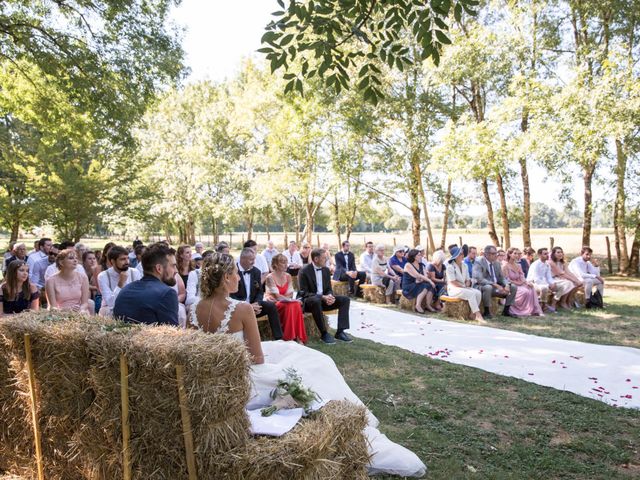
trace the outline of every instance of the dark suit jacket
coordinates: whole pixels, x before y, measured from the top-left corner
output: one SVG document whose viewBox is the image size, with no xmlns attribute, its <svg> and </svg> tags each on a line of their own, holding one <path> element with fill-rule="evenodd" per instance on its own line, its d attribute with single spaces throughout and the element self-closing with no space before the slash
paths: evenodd
<svg viewBox="0 0 640 480">
<path fill-rule="evenodd" d="M 249 303 L 259 302 L 263 300 L 263 294 L 261 280 L 261 271 L 255 265 L 250 271 L 251 282 L 250 283 L 250 288 Z M 245 301 L 247 294 L 244 279 L 244 272 L 238 271 L 240 278 L 238 286 L 238 291 L 230 295 L 233 299 Z"/>
<path fill-rule="evenodd" d="M 128 284 L 120 291 L 116 299 L 113 310 L 113 316 L 128 322 L 151 324 L 163 324 L 178 325 L 178 300 L 176 291 L 152 275 L 144 275 L 142 279 Z"/>
<path fill-rule="evenodd" d="M 341 250 L 335 254 L 335 262 L 336 266 L 333 277 L 334 280 L 339 280 L 343 273 L 345 273 L 348 271 L 356 271 L 355 258 L 354 254 L 351 251 L 345 254 Z"/>
<path fill-rule="evenodd" d="M 298 294 L 298 298 L 305 298 L 312 297 L 317 295 L 317 285 L 315 271 L 315 266 L 312 262 L 302 267 L 298 275 L 299 287 Z M 322 267 L 322 271 L 323 295 L 333 295 L 331 284 L 331 277 L 330 270 L 326 267 Z"/>
</svg>

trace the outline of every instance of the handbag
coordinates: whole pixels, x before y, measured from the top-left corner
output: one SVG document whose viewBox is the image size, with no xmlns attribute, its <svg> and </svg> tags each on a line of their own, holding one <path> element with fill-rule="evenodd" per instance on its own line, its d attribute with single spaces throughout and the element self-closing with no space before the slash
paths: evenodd
<svg viewBox="0 0 640 480">
<path fill-rule="evenodd" d="M 603 298 L 601 294 L 597 289 L 591 296 L 590 301 L 589 299 L 588 305 L 592 308 L 597 308 L 601 309 L 604 308 L 603 302 Z"/>
</svg>

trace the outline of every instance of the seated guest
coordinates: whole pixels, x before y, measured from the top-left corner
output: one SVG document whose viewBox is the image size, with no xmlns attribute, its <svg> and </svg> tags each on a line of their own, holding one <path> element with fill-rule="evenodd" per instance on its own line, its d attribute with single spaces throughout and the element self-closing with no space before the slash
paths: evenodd
<svg viewBox="0 0 640 480">
<path fill-rule="evenodd" d="M 139 246 L 144 245 L 142 241 L 136 238 L 132 243 L 132 247 L 129 251 L 129 257 L 130 267 L 133 268 L 137 268 L 139 264 L 140 260 L 140 259 L 136 254 L 136 248 Z M 140 266 L 139 270 L 142 275 L 142 269 Z"/>
<path fill-rule="evenodd" d="M 468 249 L 468 254 L 464 259 L 464 263 L 467 267 L 468 269 L 469 277 L 472 278 L 473 276 L 473 266 L 475 262 L 477 255 L 477 248 L 474 246 L 470 246 Z"/>
<path fill-rule="evenodd" d="M 438 311 L 442 310 L 442 303 L 439 298 L 444 294 L 446 294 L 446 283 L 445 274 L 446 270 L 444 264 L 446 260 L 446 254 L 441 250 L 436 250 L 433 255 L 432 262 L 427 265 L 426 272 L 429 277 L 434 284 L 433 292 L 429 292 L 427 295 L 427 303 L 435 303 L 434 308 Z"/>
<path fill-rule="evenodd" d="M 420 246 L 422 245 L 418 245 L 414 248 L 417 250 L 421 253 L 422 258 L 421 262 L 426 272 L 426 269 L 429 263 L 426 257 L 427 257 L 424 247 Z"/>
<path fill-rule="evenodd" d="M 252 248 L 244 248 L 241 252 L 238 262 L 238 268 L 239 282 L 237 291 L 231 294 L 231 298 L 251 304 L 257 317 L 258 316 L 267 315 L 274 340 L 280 340 L 283 336 L 282 329 L 276 305 L 272 302 L 263 300 L 261 273 L 259 269 L 255 267 L 255 254 Z"/>
<path fill-rule="evenodd" d="M 201 242 L 196 242 L 194 246 L 194 248 L 195 252 L 193 253 L 194 257 L 197 253 L 201 258 L 204 251 L 204 244 Z"/>
<path fill-rule="evenodd" d="M 402 278 L 396 275 L 392 276 L 387 272 L 388 260 L 384 255 L 385 251 L 385 246 L 380 244 L 375 247 L 375 254 L 371 266 L 371 281 L 372 285 L 383 287 L 385 291 L 386 303 L 390 304 L 394 302 L 395 290 L 400 288 Z"/>
<path fill-rule="evenodd" d="M 98 266 L 97 259 L 94 251 L 88 250 L 84 252 L 82 259 L 82 264 L 89 283 L 90 299 L 94 301 L 94 313 L 97 315 L 101 307 L 102 295 L 98 300 L 97 295 L 99 292 L 97 268 Z"/>
<path fill-rule="evenodd" d="M 267 265 L 271 265 L 272 264 L 272 260 L 275 255 L 279 253 L 277 249 L 275 248 L 274 243 L 272 240 L 268 240 L 267 244 L 265 249 L 263 250 L 262 255 L 265 259 L 267 263 Z"/>
<path fill-rule="evenodd" d="M 574 274 L 573 275 L 565 265 L 564 258 L 564 253 L 562 248 L 558 246 L 552 248 L 549 260 L 548 262 L 554 282 L 559 285 L 563 283 L 563 289 L 565 293 L 559 300 L 559 305 L 561 308 L 570 309 L 574 302 L 575 293 L 583 284 L 582 280 L 578 279 Z"/>
<path fill-rule="evenodd" d="M 520 264 L 522 268 L 524 276 L 527 278 L 530 265 L 533 262 L 536 251 L 530 246 L 524 248 L 522 256 L 520 260 Z"/>
<path fill-rule="evenodd" d="M 59 251 L 59 246 L 60 245 L 56 244 L 51 246 L 46 257 L 39 260 L 33 265 L 33 270 L 30 274 L 31 282 L 35 284 L 38 288 L 40 290 L 44 289 L 45 285 L 45 273 L 50 265 L 55 264 L 55 260 Z"/>
<path fill-rule="evenodd" d="M 30 275 L 33 275 L 33 268 L 36 263 L 41 260 L 48 257 L 48 254 L 53 244 L 51 238 L 41 238 L 37 244 L 37 250 L 34 252 L 29 254 L 27 259 L 27 263 L 29 267 Z M 33 283 L 35 283 L 33 277 L 29 280 Z"/>
<path fill-rule="evenodd" d="M 15 260 L 19 260 L 27 262 L 27 256 L 26 245 L 21 242 L 13 245 L 12 255 L 5 260 L 5 270 L 8 269 L 8 265 Z"/>
<path fill-rule="evenodd" d="M 498 249 L 497 254 L 496 260 L 501 266 L 501 267 L 505 264 L 507 260 L 506 255 L 506 251 L 503 249 Z"/>
<path fill-rule="evenodd" d="M 79 242 L 74 245 L 74 247 L 77 256 L 79 260 L 80 263 L 82 259 L 84 254 L 88 249 L 83 243 Z"/>
<path fill-rule="evenodd" d="M 61 251 L 56 258 L 57 272 L 48 278 L 45 282 L 45 286 L 48 308 L 51 310 L 70 310 L 88 314 L 92 314 L 89 304 L 89 285 L 87 277 L 83 270 L 81 274 L 77 269 L 79 263 L 75 249 L 68 248 Z"/>
<path fill-rule="evenodd" d="M 473 275 L 475 282 L 475 287 L 481 291 L 484 308 L 483 317 L 487 318 L 491 318 L 490 307 L 492 297 L 506 298 L 503 316 L 510 316 L 510 307 L 515 297 L 517 290 L 516 286 L 508 283 L 503 276 L 501 267 L 497 260 L 497 250 L 495 246 L 491 245 L 487 245 L 484 249 L 484 256 L 476 259 L 473 269 Z"/>
<path fill-rule="evenodd" d="M 326 262 L 325 266 L 330 270 L 332 276 L 335 271 L 335 262 L 333 256 L 330 251 L 330 247 L 328 243 L 324 242 L 326 243 L 323 243 L 321 248 L 325 251 Z"/>
<path fill-rule="evenodd" d="M 349 283 L 349 296 L 358 296 L 360 292 L 359 289 L 359 284 L 363 284 L 366 279 L 366 272 L 357 272 L 355 262 L 355 256 L 350 250 L 350 243 L 347 241 L 342 241 L 342 250 L 336 253 L 335 258 L 336 268 L 332 278 L 337 281 L 345 281 Z"/>
<path fill-rule="evenodd" d="M 144 275 L 143 271 L 142 260 L 141 262 L 142 256 L 146 250 L 147 247 L 141 243 L 135 247 L 134 248 L 134 253 L 136 260 L 136 266 L 135 268 L 139 271 L 141 275 Z"/>
<path fill-rule="evenodd" d="M 592 308 L 591 298 L 594 285 L 600 294 L 600 295 L 604 297 L 604 279 L 601 277 L 599 268 L 593 265 L 592 261 L 592 250 L 589 246 L 584 246 L 581 251 L 581 255 L 573 259 L 569 265 L 569 271 L 575 275 L 580 280 L 584 283 L 584 287 L 586 308 Z"/>
<path fill-rule="evenodd" d="M 390 275 L 396 275 L 402 277 L 407 260 L 406 261 L 404 247 L 395 247 L 393 252 L 393 256 L 389 258 L 388 267 Z"/>
<path fill-rule="evenodd" d="M 288 261 L 287 273 L 288 273 L 293 277 L 297 277 L 298 273 L 303 266 L 302 259 L 299 252 L 297 250 L 297 245 L 295 241 L 291 241 L 287 250 L 283 251 L 283 255 L 284 254 Z"/>
<path fill-rule="evenodd" d="M 539 294 L 541 303 L 546 303 L 550 291 L 554 293 L 550 305 L 547 306 L 547 310 L 555 313 L 557 301 L 565 294 L 565 284 L 559 284 L 553 279 L 548 261 L 549 256 L 548 249 L 542 248 L 537 250 L 538 259 L 530 265 L 527 280 L 533 283 L 536 290 Z"/>
<path fill-rule="evenodd" d="M 282 339 L 286 341 L 291 340 L 306 344 L 307 340 L 307 335 L 305 327 L 301 301 L 293 299 L 293 289 L 291 276 L 286 272 L 288 261 L 284 255 L 280 254 L 276 254 L 272 260 L 271 268 L 272 272 L 267 276 L 265 283 L 265 299 L 276 304 L 278 314 L 282 327 L 283 334 Z"/>
<path fill-rule="evenodd" d="M 203 258 L 199 253 L 194 253 L 196 254 L 192 254 L 192 261 L 191 261 L 193 269 L 191 271 L 195 270 L 196 269 L 200 269 L 202 264 Z"/>
<path fill-rule="evenodd" d="M 178 323 L 181 328 L 186 328 L 187 320 L 187 315 L 185 303 L 186 299 L 186 286 L 182 279 L 182 277 L 176 272 L 175 278 L 176 282 L 172 287 L 176 292 L 178 299 Z M 170 249 L 172 254 L 176 253 L 175 249 Z"/>
<path fill-rule="evenodd" d="M 304 241 L 306 242 L 302 242 L 301 250 L 300 252 L 300 256 L 302 260 L 302 264 L 304 265 L 308 264 L 310 260 L 309 255 L 310 257 L 311 246 L 308 242 Z"/>
<path fill-rule="evenodd" d="M 192 258 L 192 254 L 190 245 L 182 245 L 178 247 L 176 254 L 176 258 L 178 273 L 182 279 L 185 286 L 188 280 L 189 272 L 193 269 L 191 263 Z"/>
<path fill-rule="evenodd" d="M 138 270 L 129 266 L 129 258 L 127 250 L 124 247 L 116 245 L 109 250 L 107 254 L 109 262 L 111 266 L 106 270 L 99 273 L 97 277 L 98 286 L 102 296 L 99 314 L 103 316 L 110 316 L 113 310 L 117 296 L 126 285 L 135 281 L 139 280 L 141 276 Z"/>
<path fill-rule="evenodd" d="M 365 251 L 360 255 L 359 262 L 359 272 L 364 272 L 366 276 L 366 279 L 371 280 L 372 274 L 372 264 L 374 260 L 375 255 L 374 250 L 374 243 L 370 241 L 365 243 Z"/>
<path fill-rule="evenodd" d="M 416 298 L 415 311 L 419 313 L 425 313 L 422 306 L 425 305 L 429 286 L 433 294 L 435 287 L 434 283 L 425 273 L 422 261 L 422 253 L 416 249 L 411 249 L 407 255 L 407 261 L 403 272 L 402 281 L 402 295 L 410 300 Z M 430 311 L 436 311 L 427 303 L 426 308 Z"/>
<path fill-rule="evenodd" d="M 81 262 L 81 257 L 77 255 L 73 242 L 62 242 L 60 245 L 60 251 L 67 249 L 73 251 L 78 261 L 76 263 L 76 271 L 81 274 L 86 275 L 84 268 Z M 58 272 L 59 268 L 56 262 L 49 265 L 45 271 L 44 276 L 46 282 L 50 277 Z"/>
<path fill-rule="evenodd" d="M 33 249 L 28 252 L 27 253 L 27 260 L 28 262 L 28 257 L 35 253 L 39 251 L 39 240 L 35 240 L 33 245 Z"/>
<path fill-rule="evenodd" d="M 219 253 L 223 253 L 229 255 L 230 249 L 229 245 L 225 242 L 219 242 L 215 247 L 215 252 Z"/>
<path fill-rule="evenodd" d="M 536 290 L 533 283 L 527 281 L 522 270 L 520 263 L 521 251 L 516 248 L 509 248 L 506 253 L 507 260 L 502 269 L 505 278 L 517 288 L 515 297 L 510 309 L 510 313 L 515 316 L 527 316 L 536 315 L 541 316 L 543 315 Z"/>
<path fill-rule="evenodd" d="M 202 265 L 205 259 L 213 254 L 214 250 L 206 250 L 203 255 L 201 262 L 196 262 L 196 269 L 191 271 L 189 274 L 186 286 L 186 293 L 185 306 L 188 310 L 193 305 L 198 303 L 200 299 L 200 287 L 201 271 Z"/>
<path fill-rule="evenodd" d="M 0 286 L 0 316 L 20 313 L 26 310 L 39 310 L 39 297 L 40 295 L 38 287 L 29 281 L 29 267 L 27 263 L 21 260 L 15 260 L 8 265 L 6 274 L 3 282 Z"/>
<path fill-rule="evenodd" d="M 125 285 L 117 296 L 113 310 L 113 317 L 129 322 L 137 323 L 178 325 L 178 299 L 177 294 L 173 288 L 177 271 L 175 254 L 171 254 L 172 250 L 163 243 L 157 243 L 148 247 L 142 257 L 144 275 L 141 279 Z"/>
<path fill-rule="evenodd" d="M 345 332 L 349 327 L 349 313 L 350 299 L 345 296 L 334 296 L 331 287 L 331 278 L 329 270 L 326 266 L 326 252 L 322 249 L 313 249 L 311 253 L 311 262 L 303 267 L 300 272 L 298 298 L 303 299 L 303 311 L 312 313 L 314 320 L 321 335 L 321 340 L 326 344 L 332 344 L 336 342 L 327 331 L 324 319 L 323 311 L 338 309 L 338 323 L 335 338 L 346 343 L 353 341 Z"/>
<path fill-rule="evenodd" d="M 482 322 L 484 320 L 479 307 L 482 297 L 482 293 L 478 289 L 472 288 L 467 266 L 463 264 L 464 253 L 462 247 L 454 246 L 446 268 L 447 290 L 447 295 L 456 298 L 460 298 L 467 301 L 475 320 Z"/>
<path fill-rule="evenodd" d="M 3 255 L 2 266 L 2 271 L 3 275 L 6 274 L 6 268 L 7 266 L 6 261 L 13 256 L 13 250 L 16 242 L 9 242 L 9 243 Z"/>
<path fill-rule="evenodd" d="M 270 267 L 263 255 L 257 252 L 257 243 L 253 240 L 249 239 L 244 243 L 243 248 L 247 248 L 251 249 L 254 253 L 255 257 L 255 267 L 259 269 L 261 273 L 261 281 L 263 284 L 265 280 L 270 271 Z"/>
</svg>

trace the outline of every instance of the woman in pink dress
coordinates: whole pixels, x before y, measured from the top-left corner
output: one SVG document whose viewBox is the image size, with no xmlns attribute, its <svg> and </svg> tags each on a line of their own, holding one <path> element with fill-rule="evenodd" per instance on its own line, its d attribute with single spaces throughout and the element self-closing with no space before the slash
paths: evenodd
<svg viewBox="0 0 640 480">
<path fill-rule="evenodd" d="M 286 272 L 288 264 L 288 259 L 282 254 L 277 254 L 272 259 L 272 272 L 267 277 L 265 283 L 265 300 L 276 302 L 276 308 L 277 308 L 283 332 L 283 340 L 294 340 L 306 344 L 307 340 L 307 335 L 304 323 L 304 319 L 301 302 L 293 299 L 293 290 L 291 276 Z"/>
<path fill-rule="evenodd" d="M 45 283 L 45 288 L 49 309 L 66 310 L 70 310 L 90 314 L 89 303 L 89 284 L 87 276 L 83 273 L 78 272 L 76 269 L 78 262 L 77 254 L 74 249 L 65 249 L 60 252 L 55 260 L 59 271 L 50 277 Z"/>
<path fill-rule="evenodd" d="M 542 310 L 539 303 L 537 294 L 533 285 L 526 281 L 520 262 L 522 252 L 516 248 L 509 248 L 506 254 L 506 261 L 502 267 L 504 276 L 508 279 L 509 282 L 517 286 L 516 296 L 513 303 L 510 308 L 510 313 L 519 316 L 529 316 L 534 315 L 543 316 Z"/>
</svg>

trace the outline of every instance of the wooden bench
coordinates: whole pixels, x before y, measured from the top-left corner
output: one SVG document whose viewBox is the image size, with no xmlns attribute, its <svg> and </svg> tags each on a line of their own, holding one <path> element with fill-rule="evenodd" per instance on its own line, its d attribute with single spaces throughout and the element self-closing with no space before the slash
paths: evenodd
<svg viewBox="0 0 640 480">
<path fill-rule="evenodd" d="M 339 281 L 331 280 L 331 287 L 334 295 L 349 296 L 349 283 L 345 281 Z"/>
<path fill-rule="evenodd" d="M 377 304 L 386 304 L 385 287 L 379 286 L 369 284 L 359 285 L 364 299 L 372 303 Z"/>
</svg>

